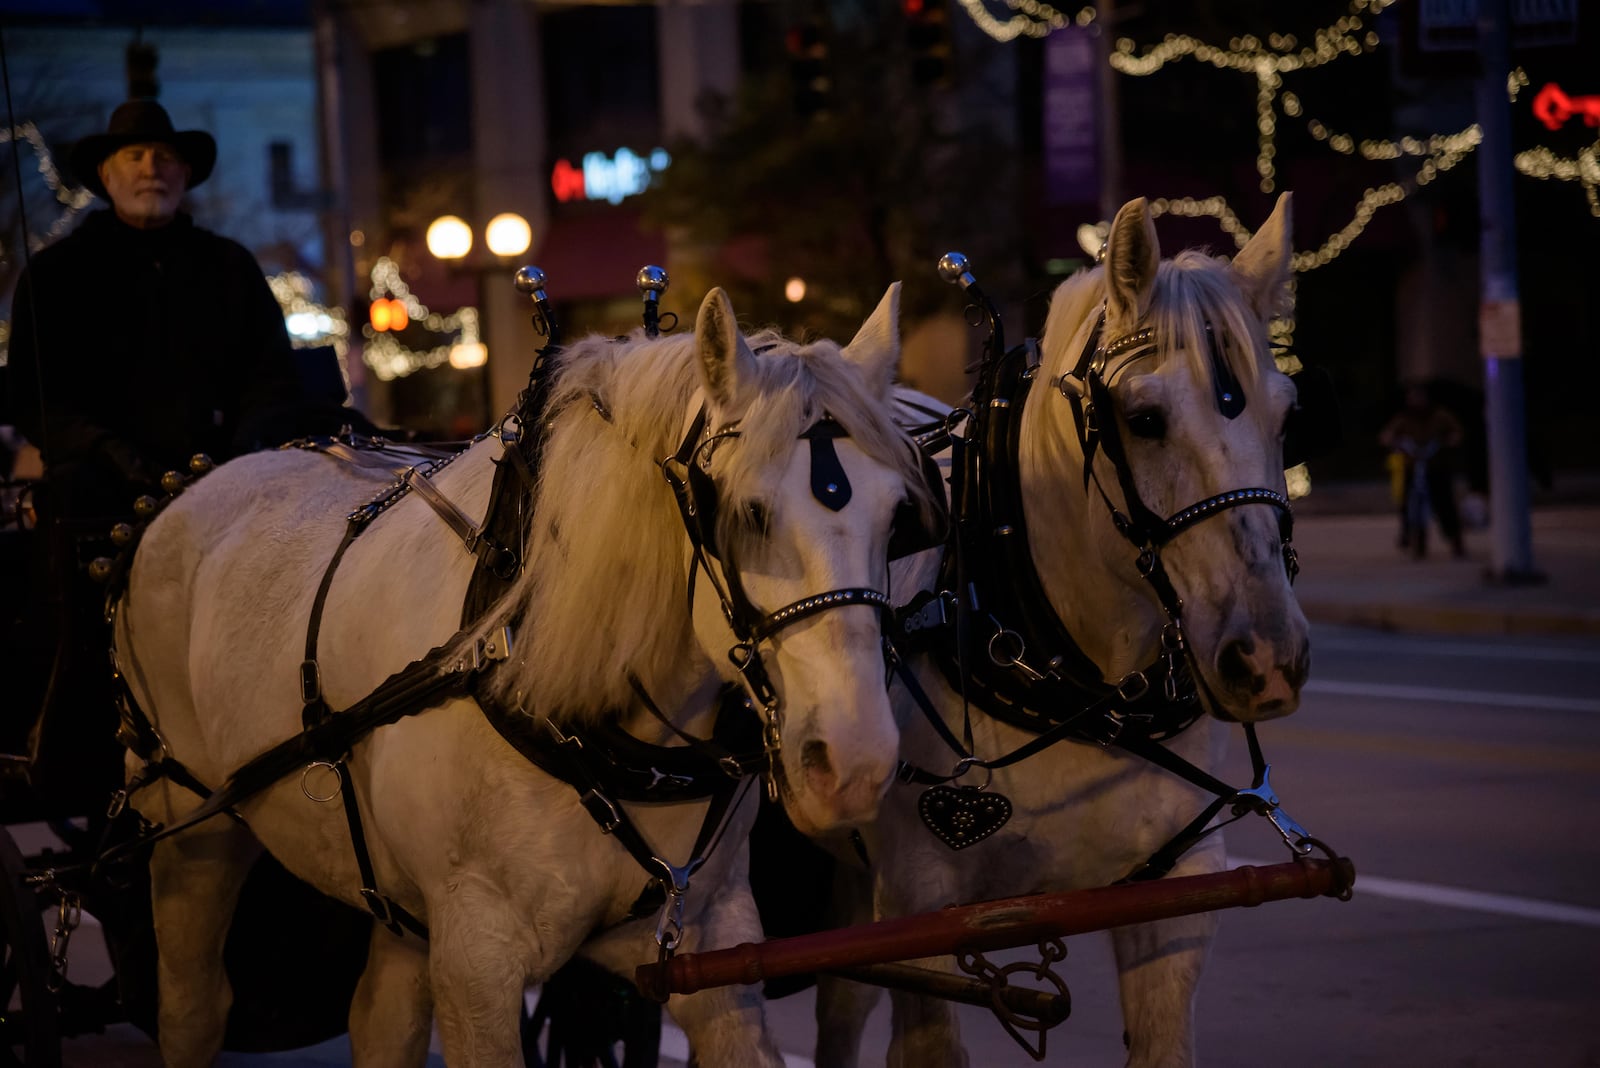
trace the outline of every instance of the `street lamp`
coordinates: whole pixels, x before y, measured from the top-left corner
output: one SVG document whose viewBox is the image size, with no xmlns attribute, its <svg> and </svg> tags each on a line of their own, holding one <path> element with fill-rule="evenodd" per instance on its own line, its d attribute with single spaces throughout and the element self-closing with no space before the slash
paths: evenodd
<svg viewBox="0 0 1600 1068">
<path fill-rule="evenodd" d="M 464 263 L 473 246 L 473 233 L 469 224 L 459 216 L 445 215 L 432 221 L 425 232 L 425 244 L 432 255 L 456 268 L 470 271 L 477 275 L 477 297 L 481 318 L 480 331 L 461 338 L 450 350 L 449 363 L 452 368 L 463 370 L 486 367 L 487 347 L 480 338 L 486 336 L 486 314 L 482 276 L 486 272 L 500 270 L 505 259 L 523 254 L 531 246 L 532 230 L 526 219 L 513 211 L 495 215 L 485 227 L 484 241 L 490 253 L 502 263 Z M 486 374 L 484 380 L 486 410 L 488 406 L 489 382 Z"/>
<path fill-rule="evenodd" d="M 499 257 L 506 258 L 520 256 L 527 251 L 531 244 L 531 229 L 526 219 L 512 211 L 497 215 L 489 221 L 485 229 L 485 242 L 490 252 Z"/>
<path fill-rule="evenodd" d="M 470 251 L 472 244 L 472 231 L 465 221 L 455 215 L 446 215 L 435 219 L 426 230 L 425 239 L 428 250 L 437 258 L 448 261 L 461 260 Z"/>
</svg>

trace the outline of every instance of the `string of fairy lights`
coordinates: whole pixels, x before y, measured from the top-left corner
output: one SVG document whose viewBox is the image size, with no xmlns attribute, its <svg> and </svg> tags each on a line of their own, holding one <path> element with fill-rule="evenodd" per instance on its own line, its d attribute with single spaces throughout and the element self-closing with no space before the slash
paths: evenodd
<svg viewBox="0 0 1600 1068">
<path fill-rule="evenodd" d="M 1399 202 L 1456 166 L 1482 142 L 1481 129 L 1475 124 L 1453 133 L 1395 140 L 1358 140 L 1306 115 L 1298 96 L 1283 87 L 1283 75 L 1374 51 L 1382 41 L 1368 21 L 1394 4 L 1397 0 L 1352 0 L 1344 16 L 1315 31 L 1305 43 L 1290 34 L 1243 35 L 1220 46 L 1188 35 L 1170 34 L 1158 44 L 1144 48 L 1130 38 L 1117 38 L 1108 59 L 1112 68 L 1127 76 L 1145 78 L 1172 63 L 1189 59 L 1256 78 L 1257 171 L 1262 192 L 1272 192 L 1276 185 L 1276 140 L 1279 115 L 1304 121 L 1311 136 L 1336 152 L 1374 161 L 1419 157 L 1418 169 L 1410 178 L 1364 189 L 1347 223 L 1315 249 L 1294 254 L 1294 270 L 1303 272 L 1327 265 L 1349 247 L 1381 208 Z M 1013 13 L 1006 20 L 994 16 L 985 0 L 957 0 L 974 23 L 994 40 L 1008 42 L 1023 36 L 1039 38 L 1069 26 L 1086 27 L 1096 20 L 1095 8 L 1085 6 L 1072 16 L 1037 0 L 1006 0 Z M 1570 160 L 1542 146 L 1518 153 L 1513 160 L 1518 171 L 1531 178 L 1581 182 L 1592 214 L 1600 218 L 1600 143 L 1600 139 Z M 1222 196 L 1153 200 L 1154 213 L 1212 217 L 1241 248 L 1251 234 Z M 1507 84 L 1511 100 L 1529 83 L 1526 74 L 1518 69 Z"/>
<path fill-rule="evenodd" d="M 8 144 L 20 139 L 28 143 L 34 157 L 36 168 L 47 188 L 64 209 L 46 232 L 31 235 L 28 244 L 29 251 L 36 251 L 54 241 L 70 228 L 77 215 L 94 200 L 94 194 L 82 187 L 70 185 L 65 181 L 55 164 L 46 142 L 33 122 L 24 122 L 15 126 L 0 128 L 0 144 Z M 0 244 L 0 256 L 8 255 L 8 251 Z"/>
<path fill-rule="evenodd" d="M 1323 66 L 1345 57 L 1371 54 L 1382 42 L 1370 21 L 1398 0 L 1351 0 L 1346 14 L 1302 40 L 1291 34 L 1243 35 L 1220 45 L 1182 34 L 1171 34 L 1146 47 L 1125 36 L 1115 40 L 1107 60 L 1113 69 L 1128 77 L 1151 77 L 1172 63 L 1188 60 L 1253 77 L 1256 83 L 1257 171 L 1263 193 L 1275 188 L 1278 116 L 1303 122 L 1311 137 L 1336 153 L 1375 162 L 1415 159 L 1418 167 L 1410 177 L 1365 188 L 1346 223 L 1315 248 L 1293 254 L 1294 271 L 1305 272 L 1327 265 L 1348 249 L 1382 208 L 1396 204 L 1458 165 L 1481 144 L 1482 133 L 1476 123 L 1456 132 L 1393 140 L 1359 139 L 1308 115 L 1298 95 L 1284 87 L 1284 75 Z M 449 317 L 430 312 L 407 289 L 393 260 L 380 258 L 371 274 L 373 300 L 388 295 L 405 303 L 410 320 L 432 331 L 456 333 L 453 342 L 413 351 L 391 331 L 378 331 L 364 324 L 364 360 L 379 379 L 388 380 L 449 362 L 452 347 L 478 345 L 478 310 L 464 307 Z M 1011 13 L 1003 19 L 990 11 L 991 0 L 956 0 L 971 20 L 995 41 L 1008 42 L 1021 37 L 1042 38 L 1067 27 L 1087 28 L 1097 20 L 1095 7 L 1085 5 L 1071 15 L 1040 0 L 1004 0 Z M 350 339 L 343 311 L 316 305 L 304 276 L 280 276 L 273 284 L 297 343 L 333 344 L 343 361 Z M 63 211 L 44 233 L 29 236 L 30 251 L 48 244 L 66 232 L 95 197 L 86 189 L 68 184 L 55 166 L 45 140 L 32 122 L 0 129 L 0 144 L 24 139 L 30 146 L 38 172 Z M 1515 154 L 1517 171 L 1534 179 L 1581 183 L 1591 214 L 1600 218 L 1600 139 L 1566 159 L 1543 145 Z M 1241 248 L 1252 235 L 1223 196 L 1151 199 L 1152 213 L 1211 218 Z M 1507 90 L 1512 101 L 1529 82 L 1525 72 L 1513 72 Z"/>
<path fill-rule="evenodd" d="M 380 380 L 389 381 L 426 368 L 438 367 L 450 362 L 452 350 L 467 346 L 480 346 L 478 308 L 464 306 L 448 316 L 432 311 L 415 296 L 402 278 L 398 264 L 387 256 L 377 258 L 371 271 L 369 300 L 391 299 L 403 302 L 408 320 L 437 335 L 445 335 L 449 340 L 428 349 L 412 349 L 399 339 L 395 331 L 378 331 L 370 323 L 361 326 L 365 342 L 363 352 L 364 362 Z"/>
</svg>

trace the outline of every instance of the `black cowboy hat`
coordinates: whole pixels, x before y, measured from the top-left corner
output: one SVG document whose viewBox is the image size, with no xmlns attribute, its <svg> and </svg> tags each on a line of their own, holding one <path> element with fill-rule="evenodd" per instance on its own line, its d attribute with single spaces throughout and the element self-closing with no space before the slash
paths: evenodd
<svg viewBox="0 0 1600 1068">
<path fill-rule="evenodd" d="M 87 136 L 74 145 L 69 157 L 69 165 L 83 185 L 101 198 L 110 199 L 97 173 L 98 167 L 109 155 L 128 144 L 159 143 L 170 145 L 191 168 L 186 188 L 197 186 L 210 175 L 215 163 L 217 147 L 211 135 L 203 131 L 176 131 L 165 109 L 152 100 L 130 100 L 118 106 L 111 115 L 106 133 Z"/>
</svg>

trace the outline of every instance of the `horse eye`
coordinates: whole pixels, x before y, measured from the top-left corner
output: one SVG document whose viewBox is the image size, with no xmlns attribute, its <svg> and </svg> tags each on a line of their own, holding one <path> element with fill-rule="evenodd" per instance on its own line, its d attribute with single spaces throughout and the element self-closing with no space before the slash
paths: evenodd
<svg viewBox="0 0 1600 1068">
<path fill-rule="evenodd" d="M 1137 437 L 1156 440 L 1163 438 L 1166 432 L 1166 422 L 1162 413 L 1155 409 L 1145 409 L 1128 415 L 1127 420 L 1130 431 Z"/>
<path fill-rule="evenodd" d="M 743 521 L 748 531 L 764 538 L 769 532 L 770 513 L 766 505 L 760 501 L 750 501 L 745 504 L 742 514 Z"/>
</svg>

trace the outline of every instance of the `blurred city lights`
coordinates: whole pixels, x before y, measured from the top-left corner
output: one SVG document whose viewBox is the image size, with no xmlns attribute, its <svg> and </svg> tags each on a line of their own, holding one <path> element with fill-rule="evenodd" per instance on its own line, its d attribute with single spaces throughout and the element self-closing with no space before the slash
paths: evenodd
<svg viewBox="0 0 1600 1068">
<path fill-rule="evenodd" d="M 448 362 L 452 368 L 464 370 L 482 366 L 487 362 L 487 350 L 485 344 L 475 341 L 457 343 L 450 348 Z"/>
<path fill-rule="evenodd" d="M 465 221 L 455 215 L 445 215 L 434 220 L 428 227 L 425 238 L 427 248 L 435 257 L 446 260 L 460 259 L 468 253 L 472 246 L 472 231 Z"/>
<path fill-rule="evenodd" d="M 488 222 L 485 231 L 485 242 L 491 253 L 504 257 L 518 256 L 527 251 L 531 244 L 531 229 L 526 219 L 513 212 L 498 214 Z"/>
</svg>

